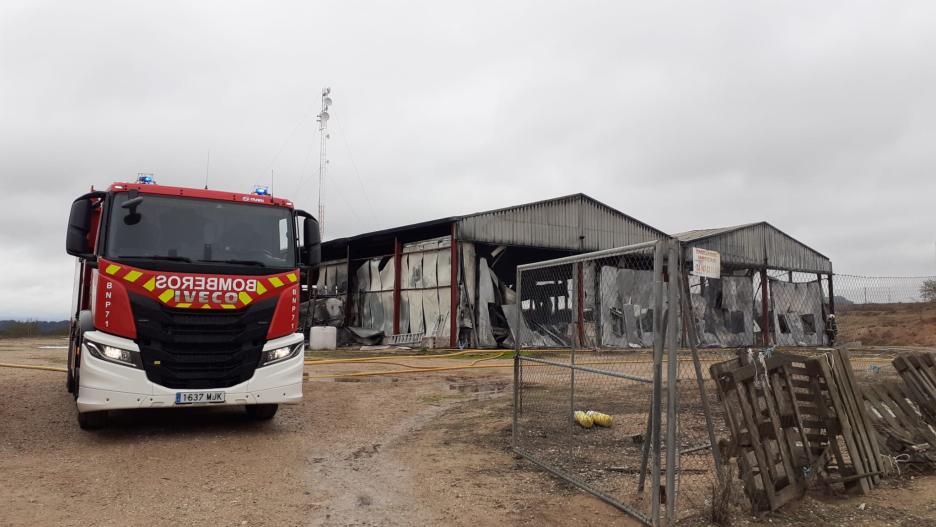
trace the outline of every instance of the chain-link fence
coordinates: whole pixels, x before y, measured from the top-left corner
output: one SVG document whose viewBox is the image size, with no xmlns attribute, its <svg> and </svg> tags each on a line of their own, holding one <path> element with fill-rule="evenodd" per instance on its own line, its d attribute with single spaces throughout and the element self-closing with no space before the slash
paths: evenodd
<svg viewBox="0 0 936 527">
<path fill-rule="evenodd" d="M 925 302 L 936 282 L 929 278 L 877 278 L 780 270 L 729 255 L 717 279 L 687 273 L 691 261 L 684 246 L 668 240 L 519 266 L 517 277 L 517 303 L 504 307 L 516 344 L 513 444 L 516 451 L 539 466 L 649 524 L 669 523 L 713 512 L 719 485 L 732 485 L 721 470 L 718 438 L 729 438 L 724 410 L 708 368 L 752 347 L 780 346 L 800 349 L 800 353 L 846 340 L 863 340 L 870 345 L 868 324 L 902 305 L 936 325 L 936 302 Z M 854 358 L 856 376 L 873 380 L 896 376 L 886 357 L 870 355 Z M 603 426 L 608 415 L 613 426 Z"/>
<path fill-rule="evenodd" d="M 898 277 L 882 277 L 834 274 L 834 298 L 837 309 L 853 305 L 886 304 L 899 304 L 929 302 L 936 301 L 936 276 Z"/>
<path fill-rule="evenodd" d="M 866 346 L 936 346 L 936 277 L 877 277 L 836 274 L 833 278 L 834 309 L 838 343 L 860 343 Z"/>
<path fill-rule="evenodd" d="M 818 347 L 856 341 L 871 345 L 936 346 L 936 277 L 882 277 L 796 272 L 775 269 L 730 267 L 722 270 L 720 279 L 689 276 L 691 305 L 702 348 L 730 348 L 755 346 Z"/>
<path fill-rule="evenodd" d="M 678 306 L 686 298 L 676 243 L 663 241 L 521 266 L 517 278 L 517 303 L 509 314 L 516 339 L 513 445 L 517 452 L 541 467 L 608 502 L 641 521 L 650 525 L 703 513 L 714 482 L 713 444 L 716 431 L 710 415 L 713 403 L 704 384 L 703 365 L 693 353 L 678 354 L 678 339 L 683 329 L 690 329 L 681 319 Z"/>
</svg>

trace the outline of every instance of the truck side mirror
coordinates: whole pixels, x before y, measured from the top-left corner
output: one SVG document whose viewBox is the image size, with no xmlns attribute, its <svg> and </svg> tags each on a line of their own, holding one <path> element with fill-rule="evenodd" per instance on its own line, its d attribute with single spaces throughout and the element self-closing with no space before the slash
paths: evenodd
<svg viewBox="0 0 936 527">
<path fill-rule="evenodd" d="M 308 267 L 317 267 L 321 261 L 321 237 L 319 224 L 317 220 L 310 215 L 304 215 L 303 234 L 302 263 Z"/>
<path fill-rule="evenodd" d="M 92 205 L 89 197 L 82 196 L 73 202 L 71 208 L 69 216 L 66 237 L 66 252 L 71 255 L 80 257 L 87 256 L 91 251 L 87 237 L 87 235 L 90 229 Z"/>
<path fill-rule="evenodd" d="M 66 253 L 81 258 L 91 258 L 93 249 L 90 245 L 87 237 L 92 227 L 91 222 L 92 212 L 96 205 L 100 205 L 101 201 L 106 197 L 106 192 L 98 191 L 93 191 L 79 197 L 72 203 L 66 233 Z"/>
</svg>

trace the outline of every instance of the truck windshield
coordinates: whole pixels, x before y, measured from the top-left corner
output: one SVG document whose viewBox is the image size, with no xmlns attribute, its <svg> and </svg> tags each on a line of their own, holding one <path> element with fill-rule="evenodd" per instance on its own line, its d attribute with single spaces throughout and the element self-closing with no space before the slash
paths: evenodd
<svg viewBox="0 0 936 527">
<path fill-rule="evenodd" d="M 172 260 L 283 268 L 294 268 L 296 264 L 294 222 L 290 211 L 283 207 L 147 194 L 141 194 L 127 206 L 123 207 L 130 199 L 127 193 L 118 193 L 114 197 L 106 240 L 105 254 L 108 258 Z"/>
</svg>

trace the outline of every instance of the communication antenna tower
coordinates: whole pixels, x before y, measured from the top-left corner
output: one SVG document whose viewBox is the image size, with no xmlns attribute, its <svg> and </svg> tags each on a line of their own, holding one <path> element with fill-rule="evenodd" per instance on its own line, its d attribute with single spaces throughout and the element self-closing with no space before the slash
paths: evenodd
<svg viewBox="0 0 936 527">
<path fill-rule="evenodd" d="M 328 111 L 333 102 L 330 96 L 330 87 L 325 87 L 322 92 L 322 101 L 321 112 L 316 116 L 319 124 L 320 138 L 320 155 L 319 178 L 318 203 L 318 219 L 320 227 L 320 234 L 323 241 L 325 236 L 325 204 L 324 199 L 326 175 L 328 162 L 327 155 L 327 141 L 330 137 L 328 133 L 327 127 L 330 116 Z"/>
</svg>

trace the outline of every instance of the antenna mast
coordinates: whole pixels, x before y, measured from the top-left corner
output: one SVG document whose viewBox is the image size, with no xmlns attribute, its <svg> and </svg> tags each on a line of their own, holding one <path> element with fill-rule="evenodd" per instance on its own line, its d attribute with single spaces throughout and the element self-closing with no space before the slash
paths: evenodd
<svg viewBox="0 0 936 527">
<path fill-rule="evenodd" d="M 321 111 L 317 117 L 319 125 L 320 139 L 320 155 L 319 178 L 318 203 L 318 219 L 320 227 L 320 236 L 324 241 L 325 235 L 325 205 L 324 201 L 325 183 L 328 162 L 327 157 L 326 148 L 329 137 L 327 126 L 330 117 L 328 110 L 332 103 L 330 96 L 330 87 L 325 87 L 322 92 L 322 106 Z"/>
<path fill-rule="evenodd" d="M 210 149 L 208 149 L 206 163 L 205 185 L 204 187 L 207 191 L 208 187 L 208 184 L 210 168 Z"/>
</svg>

